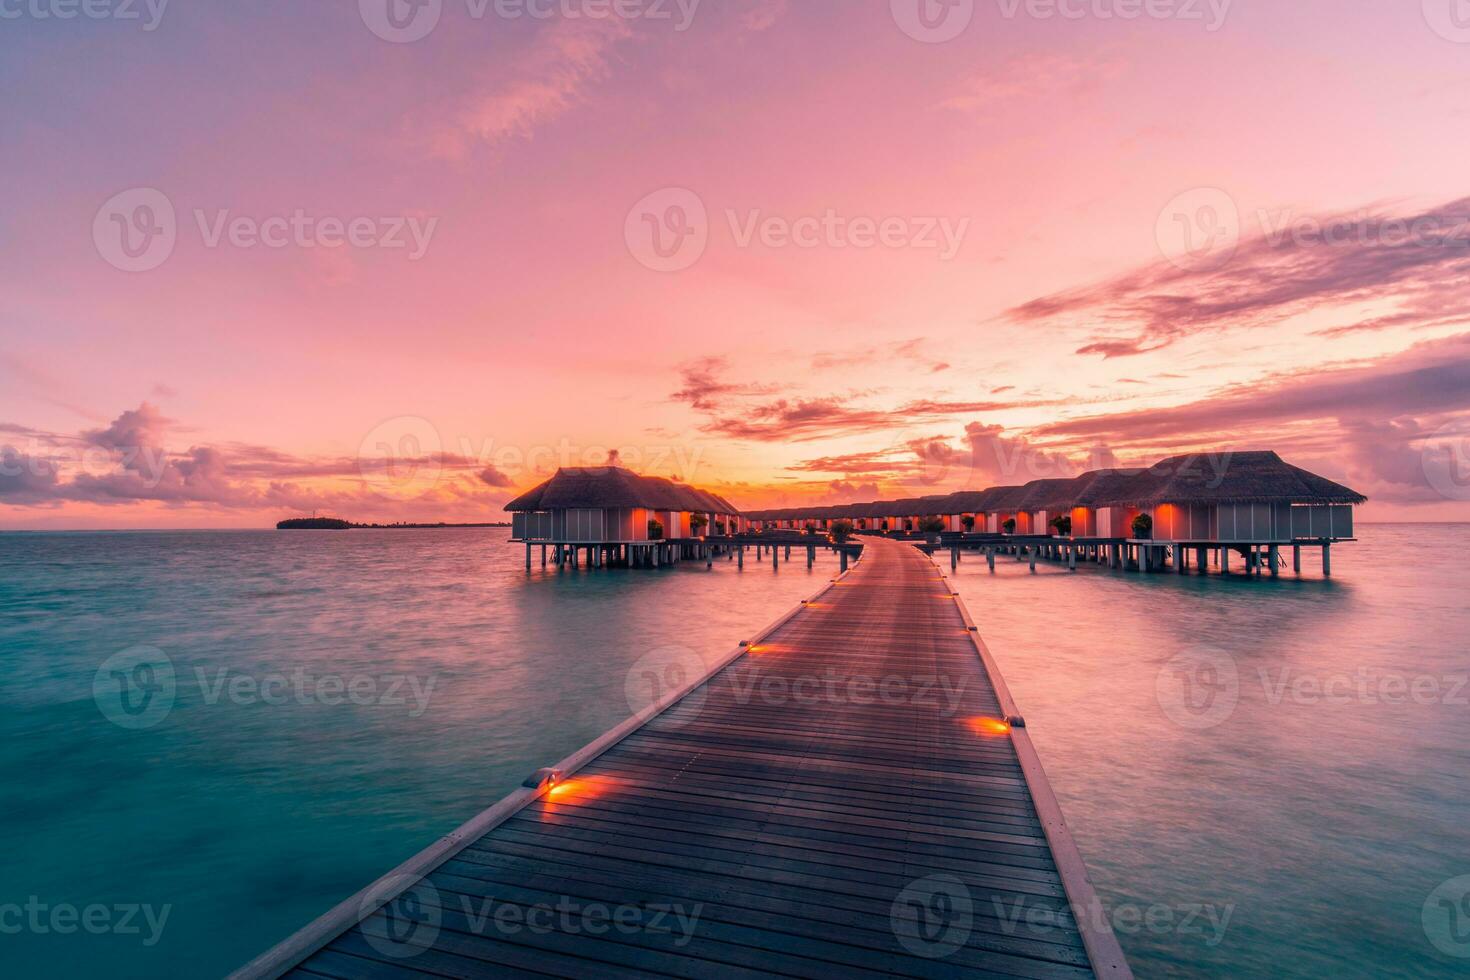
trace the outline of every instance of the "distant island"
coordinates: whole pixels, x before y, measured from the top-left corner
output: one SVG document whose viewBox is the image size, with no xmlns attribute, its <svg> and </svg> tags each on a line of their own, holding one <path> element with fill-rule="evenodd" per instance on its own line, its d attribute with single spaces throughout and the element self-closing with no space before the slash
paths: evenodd
<svg viewBox="0 0 1470 980">
<path fill-rule="evenodd" d="M 463 523 L 399 523 L 385 524 L 352 522 L 336 518 L 313 517 L 289 519 L 278 522 L 276 528 L 280 530 L 339 530 L 362 529 L 429 529 L 452 528 L 501 528 L 510 526 L 509 522 Z"/>
</svg>

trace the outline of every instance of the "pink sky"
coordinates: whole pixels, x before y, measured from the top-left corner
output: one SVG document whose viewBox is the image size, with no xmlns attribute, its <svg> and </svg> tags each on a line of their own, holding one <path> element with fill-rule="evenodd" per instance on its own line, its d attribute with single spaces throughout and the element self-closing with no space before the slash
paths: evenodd
<svg viewBox="0 0 1470 980">
<path fill-rule="evenodd" d="M 135 21 L 21 17 L 0 33 L 6 203 L 0 241 L 0 528 L 251 527 L 316 509 L 358 519 L 500 519 L 500 504 L 562 463 L 599 463 L 613 447 L 638 468 L 716 488 L 743 506 L 910 495 L 1056 475 L 1099 459 L 1143 463 L 1179 450 L 1269 448 L 1370 495 L 1364 519 L 1470 519 L 1470 461 L 1470 205 L 1460 137 L 1470 119 L 1470 43 L 1430 4 L 1181 3 L 1203 17 L 1122 18 L 1129 0 L 1075 0 L 1076 17 L 1040 16 L 1046 4 L 976 0 L 968 26 L 944 43 L 915 39 L 912 3 L 743 0 L 652 7 L 672 17 L 586 18 L 597 0 L 560 0 L 550 16 L 508 19 L 467 0 L 443 0 L 436 27 L 416 42 L 384 41 L 378 0 L 360 4 L 167 4 L 152 31 Z M 127 257 L 118 228 L 161 200 L 174 212 L 171 249 Z M 409 479 L 384 479 L 379 443 L 433 457 Z M 1182 255 L 1183 235 L 1219 228 L 1233 247 Z M 650 219 L 676 249 L 661 258 L 651 247 Z M 337 237 L 357 218 L 357 243 L 326 247 Z"/>
</svg>

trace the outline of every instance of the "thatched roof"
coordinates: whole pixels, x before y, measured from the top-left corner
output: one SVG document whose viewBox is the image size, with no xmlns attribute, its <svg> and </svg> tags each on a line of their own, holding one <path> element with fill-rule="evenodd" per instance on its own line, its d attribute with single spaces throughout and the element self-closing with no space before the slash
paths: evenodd
<svg viewBox="0 0 1470 980">
<path fill-rule="evenodd" d="M 738 510 L 717 495 L 665 479 L 639 475 L 621 467 L 606 466 L 589 468 L 562 468 L 549 480 L 505 505 L 505 510 L 512 512 L 570 509 L 606 509 L 639 508 L 724 514 L 739 514 Z"/>
<path fill-rule="evenodd" d="M 1324 504 L 1362 504 L 1367 498 L 1351 489 L 1285 462 L 1273 450 L 1217 454 L 1189 454 L 1168 458 L 1089 494 L 1088 506 L 1145 506 L 1163 503 L 1206 503 L 1241 502 Z"/>
<path fill-rule="evenodd" d="M 759 511 L 746 515 L 754 519 L 772 520 L 831 519 L 835 517 L 900 517 L 1043 510 L 1052 511 L 1077 507 L 1150 506 L 1163 503 L 1267 502 L 1313 504 L 1361 504 L 1367 499 L 1353 490 L 1283 461 L 1274 451 L 1255 451 L 1238 453 L 1190 454 L 1168 458 L 1146 469 L 1100 469 L 1072 478 L 1040 479 L 1021 486 L 994 487 L 980 491 L 963 491 L 947 495 L 846 505 Z"/>
</svg>

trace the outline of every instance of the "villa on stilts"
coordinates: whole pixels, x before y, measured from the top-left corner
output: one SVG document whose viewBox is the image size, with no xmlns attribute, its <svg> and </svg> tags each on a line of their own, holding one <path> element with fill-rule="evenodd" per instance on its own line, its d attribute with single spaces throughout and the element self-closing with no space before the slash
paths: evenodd
<svg viewBox="0 0 1470 980">
<path fill-rule="evenodd" d="M 1147 467 L 1094 470 L 1073 478 L 1038 479 L 1022 485 L 900 500 L 748 512 L 743 517 L 754 529 L 825 527 L 838 520 L 852 521 L 858 532 L 917 538 L 926 549 L 949 548 L 956 563 L 962 550 L 984 550 L 992 564 L 996 553 L 1059 560 L 1074 568 L 1079 561 L 1145 571 L 1230 571 L 1232 556 L 1238 556 L 1245 574 L 1278 576 L 1290 549 L 1292 570 L 1301 573 L 1303 549 L 1320 548 L 1322 575 L 1331 576 L 1331 546 L 1354 538 L 1354 507 L 1367 501 L 1361 493 L 1285 461 L 1274 451 L 1189 453 L 1168 458 Z"/>
<path fill-rule="evenodd" d="M 716 494 L 662 478 L 643 476 L 617 466 L 560 469 L 552 478 L 507 504 L 504 509 L 512 513 L 512 541 L 526 544 L 526 567 L 531 568 L 533 548 L 540 546 L 541 563 L 578 565 L 584 558 L 588 567 L 623 566 L 658 566 L 693 558 L 711 559 L 721 539 L 734 537 L 746 529 L 746 521 L 737 508 Z"/>
</svg>

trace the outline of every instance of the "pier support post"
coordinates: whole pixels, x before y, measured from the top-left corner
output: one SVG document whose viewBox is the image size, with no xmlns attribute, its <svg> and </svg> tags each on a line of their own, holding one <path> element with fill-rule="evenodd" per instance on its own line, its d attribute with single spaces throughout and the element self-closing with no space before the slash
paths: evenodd
<svg viewBox="0 0 1470 980">
<path fill-rule="evenodd" d="M 1322 546 L 1322 564 L 1323 576 L 1330 578 L 1331 574 L 1330 543 L 1324 542 Z"/>
<path fill-rule="evenodd" d="M 1229 570 L 1229 549 L 1222 546 L 1219 550 L 1219 566 L 1222 574 L 1228 574 Z"/>
<path fill-rule="evenodd" d="M 1270 575 L 1273 579 L 1279 576 L 1279 546 L 1273 544 L 1269 546 L 1268 555 L 1268 560 L 1270 568 Z"/>
<path fill-rule="evenodd" d="M 743 571 L 745 546 L 742 544 L 737 547 L 736 551 L 737 563 L 737 567 Z"/>
<path fill-rule="evenodd" d="M 1183 575 L 1186 570 L 1186 552 L 1183 544 L 1176 544 L 1174 547 L 1174 559 L 1176 574 Z"/>
<path fill-rule="evenodd" d="M 1034 574 L 1036 570 L 1037 552 L 1038 549 L 1034 546 L 1030 546 L 1027 550 L 1029 557 L 1029 563 L 1030 571 Z"/>
<path fill-rule="evenodd" d="M 780 560 L 778 550 L 774 545 L 769 549 L 771 554 L 773 569 L 778 569 Z"/>
<path fill-rule="evenodd" d="M 958 546 L 951 548 L 951 567 L 952 571 L 956 570 L 959 560 L 959 549 Z"/>
<path fill-rule="evenodd" d="M 840 571 L 845 573 L 848 569 L 848 552 L 844 549 L 840 549 L 839 553 L 840 559 Z"/>
<path fill-rule="evenodd" d="M 1301 562 L 1301 547 L 1298 545 L 1293 545 L 1293 568 L 1295 573 L 1299 575 L 1301 572 L 1302 563 Z"/>
<path fill-rule="evenodd" d="M 528 543 L 526 546 L 526 570 L 529 574 L 532 568 L 532 546 Z"/>
<path fill-rule="evenodd" d="M 809 545 L 807 549 L 807 566 L 809 569 L 814 566 L 816 550 L 815 545 Z"/>
<path fill-rule="evenodd" d="M 995 551 L 993 547 L 986 550 L 987 563 L 989 570 L 992 574 L 994 573 L 996 564 L 995 559 Z"/>
</svg>

